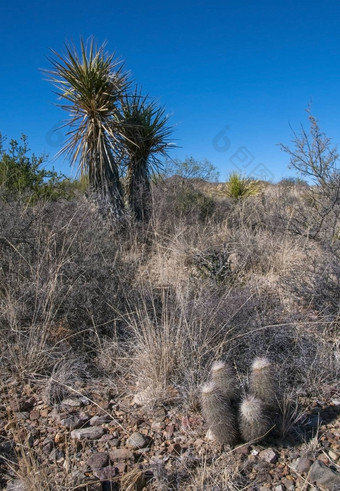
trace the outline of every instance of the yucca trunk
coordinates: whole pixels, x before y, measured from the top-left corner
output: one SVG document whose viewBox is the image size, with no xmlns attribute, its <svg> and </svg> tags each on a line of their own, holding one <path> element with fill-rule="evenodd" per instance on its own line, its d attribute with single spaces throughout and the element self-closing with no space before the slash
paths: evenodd
<svg viewBox="0 0 340 491">
<path fill-rule="evenodd" d="M 147 158 L 140 158 L 132 157 L 129 163 L 126 177 L 127 181 L 127 192 L 129 207 L 137 221 L 144 221 L 149 219 L 151 210 L 151 189 L 148 171 L 148 163 Z"/>
<path fill-rule="evenodd" d="M 102 169 L 100 169 L 99 160 L 98 156 L 96 159 L 98 165 L 89 165 L 89 186 L 97 195 L 100 199 L 106 202 L 115 216 L 120 217 L 123 213 L 124 208 L 123 191 L 120 179 L 117 165 L 111 155 L 104 164 Z"/>
</svg>

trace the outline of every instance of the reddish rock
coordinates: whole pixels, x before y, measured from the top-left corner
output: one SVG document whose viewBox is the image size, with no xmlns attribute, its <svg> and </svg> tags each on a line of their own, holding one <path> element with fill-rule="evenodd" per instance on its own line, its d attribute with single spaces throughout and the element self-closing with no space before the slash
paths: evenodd
<svg viewBox="0 0 340 491">
<path fill-rule="evenodd" d="M 31 421 L 35 421 L 39 419 L 40 417 L 40 411 L 38 410 L 32 410 L 30 413 L 30 419 Z"/>
<path fill-rule="evenodd" d="M 317 459 L 318 460 L 324 464 L 327 465 L 329 464 L 329 458 L 324 454 L 320 454 Z"/>
<path fill-rule="evenodd" d="M 96 469 L 100 469 L 107 466 L 109 463 L 109 457 L 108 453 L 104 452 L 99 452 L 92 454 L 87 460 L 87 464 L 93 471 Z"/>
<path fill-rule="evenodd" d="M 124 448 L 120 448 L 118 449 L 114 449 L 109 452 L 110 458 L 112 462 L 120 462 L 130 460 L 134 459 L 133 458 L 133 453 L 131 450 Z"/>
<path fill-rule="evenodd" d="M 264 461 L 272 464 L 276 463 L 278 458 L 277 454 L 270 448 L 262 450 L 259 454 L 259 458 Z"/>
<path fill-rule="evenodd" d="M 297 474 L 301 474 L 308 473 L 309 470 L 312 464 L 312 462 L 309 458 L 305 457 L 300 457 L 292 464 L 292 468 Z"/>
<path fill-rule="evenodd" d="M 113 479 L 117 474 L 117 470 L 115 467 L 111 466 L 107 466 L 100 469 L 97 469 L 93 471 L 94 476 L 98 478 L 99 480 L 104 481 L 109 481 Z"/>
</svg>

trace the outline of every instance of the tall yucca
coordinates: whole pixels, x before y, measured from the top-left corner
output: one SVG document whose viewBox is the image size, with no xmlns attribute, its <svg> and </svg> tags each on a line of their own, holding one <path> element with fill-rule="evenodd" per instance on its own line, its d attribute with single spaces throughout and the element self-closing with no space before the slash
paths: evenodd
<svg viewBox="0 0 340 491">
<path fill-rule="evenodd" d="M 57 93 L 62 102 L 59 106 L 69 113 L 69 118 L 64 125 L 70 127 L 67 134 L 69 138 L 59 153 L 65 153 L 70 159 L 72 165 L 78 164 L 81 175 L 88 174 L 90 187 L 108 200 L 118 213 L 122 211 L 123 204 L 122 191 L 120 182 L 117 162 L 115 156 L 120 137 L 121 122 L 118 116 L 121 98 L 128 88 L 129 83 L 121 63 L 105 52 L 105 45 L 98 47 L 91 38 L 87 44 L 80 40 L 80 54 L 72 44 L 66 44 L 65 56 L 52 50 L 54 58 L 49 58 L 53 68 L 45 71 L 49 74 L 49 79 L 57 89 Z"/>
<path fill-rule="evenodd" d="M 122 125 L 121 134 L 123 138 L 127 168 L 126 181 L 126 188 L 130 208 L 137 220 L 143 220 L 148 218 L 151 203 L 150 190 L 150 177 L 152 173 L 159 169 L 160 165 L 159 155 L 167 155 L 167 150 L 171 145 L 168 140 L 169 137 L 172 132 L 172 128 L 168 126 L 168 118 L 163 107 L 159 107 L 155 101 L 150 100 L 148 96 L 142 96 L 137 89 L 132 96 L 126 95 L 122 100 Z"/>
</svg>

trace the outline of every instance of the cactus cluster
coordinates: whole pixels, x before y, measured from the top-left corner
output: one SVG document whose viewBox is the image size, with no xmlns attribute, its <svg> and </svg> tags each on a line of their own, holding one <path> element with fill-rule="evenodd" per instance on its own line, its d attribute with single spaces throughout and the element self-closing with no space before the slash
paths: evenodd
<svg viewBox="0 0 340 491">
<path fill-rule="evenodd" d="M 255 358 L 252 364 L 250 377 L 249 392 L 241 402 L 240 397 L 241 389 L 237 381 L 235 372 L 231 366 L 222 361 L 217 361 L 213 364 L 210 375 L 210 381 L 202 387 L 201 396 L 202 412 L 208 426 L 208 433 L 210 437 L 215 439 L 222 443 L 232 445 L 236 443 L 240 435 L 244 441 L 259 440 L 269 432 L 273 425 L 273 420 L 277 406 L 277 393 L 275 376 L 272 365 L 267 358 Z"/>
</svg>

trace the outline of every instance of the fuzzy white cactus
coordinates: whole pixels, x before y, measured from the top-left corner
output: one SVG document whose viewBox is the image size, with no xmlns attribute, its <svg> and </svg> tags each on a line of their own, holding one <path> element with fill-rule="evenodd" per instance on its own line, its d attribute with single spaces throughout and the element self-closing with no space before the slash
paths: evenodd
<svg viewBox="0 0 340 491">
<path fill-rule="evenodd" d="M 272 409 L 277 407 L 277 385 L 274 368 L 270 361 L 264 357 L 259 357 L 254 359 L 250 377 L 250 393 L 254 396 L 262 401 L 267 407 Z"/>
<path fill-rule="evenodd" d="M 241 435 L 246 442 L 259 439 L 265 436 L 271 427 L 271 422 L 266 409 L 266 405 L 259 399 L 251 395 L 244 399 L 240 407 L 239 422 Z"/>
<path fill-rule="evenodd" d="M 201 402 L 203 415 L 207 423 L 209 434 L 211 434 L 221 443 L 232 445 L 236 442 L 238 433 L 236 418 L 235 413 L 231 405 L 230 400 L 213 382 L 203 385 L 201 392 Z"/>
</svg>

